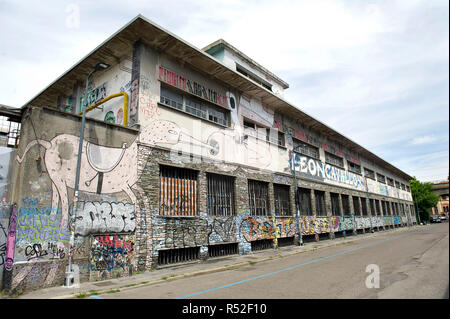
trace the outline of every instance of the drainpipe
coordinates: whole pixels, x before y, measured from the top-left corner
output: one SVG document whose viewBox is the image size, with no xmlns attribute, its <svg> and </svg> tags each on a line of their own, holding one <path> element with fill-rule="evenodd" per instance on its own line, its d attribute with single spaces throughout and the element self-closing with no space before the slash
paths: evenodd
<svg viewBox="0 0 450 319">
<path fill-rule="evenodd" d="M 290 162 L 291 168 L 292 172 L 293 171 L 294 182 L 295 188 L 294 186 L 295 196 L 296 218 L 297 220 L 297 229 L 299 236 L 299 245 L 303 247 L 303 242 L 301 230 L 300 221 L 300 217 L 298 192 L 298 186 L 296 177 L 295 164 L 295 160 L 293 156 L 293 152 L 290 150 L 289 152 L 291 163 Z"/>
</svg>

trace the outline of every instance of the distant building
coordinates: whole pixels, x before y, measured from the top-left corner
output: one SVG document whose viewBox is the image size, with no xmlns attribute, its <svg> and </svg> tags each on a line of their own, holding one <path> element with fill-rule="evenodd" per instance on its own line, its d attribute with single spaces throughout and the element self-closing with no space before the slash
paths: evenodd
<svg viewBox="0 0 450 319">
<path fill-rule="evenodd" d="M 440 198 L 440 200 L 436 206 L 432 208 L 432 215 L 447 216 L 448 218 L 449 212 L 449 181 L 447 180 L 448 181 L 444 181 L 438 182 L 433 184 L 433 190 Z"/>
</svg>

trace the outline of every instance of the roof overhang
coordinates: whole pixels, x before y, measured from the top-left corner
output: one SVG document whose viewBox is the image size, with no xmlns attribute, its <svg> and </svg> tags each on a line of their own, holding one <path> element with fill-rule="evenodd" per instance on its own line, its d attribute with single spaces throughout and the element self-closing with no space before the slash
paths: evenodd
<svg viewBox="0 0 450 319">
<path fill-rule="evenodd" d="M 125 52 L 132 50 L 136 41 L 140 40 L 157 51 L 188 65 L 196 71 L 223 83 L 227 86 L 248 95 L 259 98 L 262 102 L 294 119 L 301 121 L 304 126 L 317 132 L 374 162 L 387 168 L 408 181 L 413 178 L 382 159 L 321 122 L 315 119 L 288 102 L 236 71 L 229 68 L 208 54 L 192 45 L 141 15 L 138 15 L 92 51 L 23 106 L 45 106 L 54 107 L 59 95 L 64 94 L 69 96 L 78 81 L 84 82 L 88 75 L 99 61 L 113 65 L 119 62 Z"/>
</svg>

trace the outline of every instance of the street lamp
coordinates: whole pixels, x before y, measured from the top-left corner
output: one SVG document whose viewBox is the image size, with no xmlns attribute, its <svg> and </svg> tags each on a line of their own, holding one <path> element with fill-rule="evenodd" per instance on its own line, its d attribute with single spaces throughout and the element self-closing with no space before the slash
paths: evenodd
<svg viewBox="0 0 450 319">
<path fill-rule="evenodd" d="M 68 261 L 68 267 L 66 271 L 65 282 L 65 286 L 72 286 L 73 275 L 72 264 L 73 248 L 74 244 L 76 212 L 77 208 L 78 196 L 79 185 L 80 171 L 81 162 L 82 148 L 84 137 L 85 120 L 86 116 L 86 111 L 88 104 L 87 98 L 88 96 L 88 89 L 89 81 L 91 77 L 94 73 L 98 71 L 107 69 L 110 65 L 101 61 L 100 63 L 97 63 L 93 70 L 89 74 L 87 78 L 83 102 L 81 106 L 83 111 L 81 127 L 77 160 L 77 164 L 75 176 L 74 195 L 73 207 L 72 212 L 72 218 L 70 224 L 71 232 L 70 243 L 70 247 Z"/>
</svg>

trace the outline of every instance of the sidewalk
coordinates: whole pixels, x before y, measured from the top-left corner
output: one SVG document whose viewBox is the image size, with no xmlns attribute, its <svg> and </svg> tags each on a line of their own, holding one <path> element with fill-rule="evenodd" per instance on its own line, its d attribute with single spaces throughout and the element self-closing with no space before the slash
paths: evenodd
<svg viewBox="0 0 450 319">
<path fill-rule="evenodd" d="M 116 292 L 117 290 L 124 291 L 135 288 L 164 282 L 203 274 L 235 269 L 247 265 L 254 262 L 258 263 L 273 259 L 275 257 L 284 257 L 295 254 L 302 253 L 318 249 L 381 236 L 385 234 L 409 231 L 416 229 L 421 226 L 416 225 L 411 227 L 403 227 L 380 232 L 352 235 L 342 238 L 305 243 L 304 246 L 290 246 L 254 252 L 247 255 L 236 255 L 210 259 L 187 264 L 177 264 L 154 270 L 136 274 L 129 277 L 117 278 L 94 282 L 81 282 L 78 288 L 72 287 L 68 288 L 63 286 L 46 288 L 24 294 L 17 297 L 19 299 L 52 299 L 95 298 L 103 294 Z M 8 299 L 13 297 L 2 297 Z"/>
</svg>

